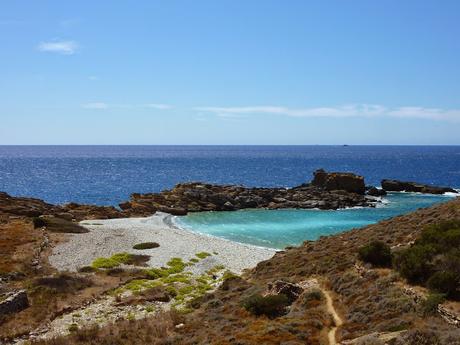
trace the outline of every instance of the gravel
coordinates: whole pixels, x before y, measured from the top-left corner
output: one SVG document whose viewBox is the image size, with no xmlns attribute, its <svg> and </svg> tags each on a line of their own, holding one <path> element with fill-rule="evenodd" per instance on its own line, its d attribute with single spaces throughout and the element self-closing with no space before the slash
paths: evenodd
<svg viewBox="0 0 460 345">
<path fill-rule="evenodd" d="M 125 252 L 136 254 L 150 255 L 150 259 L 147 264 L 152 267 L 163 267 L 173 257 L 179 257 L 186 261 L 196 258 L 195 254 L 201 252 L 207 252 L 213 255 L 201 260 L 189 269 L 198 274 L 217 265 L 222 265 L 233 272 L 239 274 L 245 269 L 253 267 L 259 262 L 268 259 L 273 256 L 276 250 L 243 244 L 211 236 L 204 235 L 178 228 L 171 222 L 171 216 L 164 213 L 158 213 L 150 217 L 83 221 L 79 223 L 90 231 L 80 234 L 69 234 L 67 242 L 57 245 L 49 259 L 51 265 L 62 271 L 75 271 L 81 267 L 90 265 L 95 258 L 102 257 L 109 257 L 116 253 Z M 157 242 L 161 246 L 157 248 L 142 250 L 136 250 L 132 248 L 135 244 L 144 242 Z"/>
</svg>

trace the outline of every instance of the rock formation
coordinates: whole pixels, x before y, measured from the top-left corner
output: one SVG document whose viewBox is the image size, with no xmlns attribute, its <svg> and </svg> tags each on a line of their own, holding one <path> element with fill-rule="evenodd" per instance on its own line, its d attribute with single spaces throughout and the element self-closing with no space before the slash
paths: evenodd
<svg viewBox="0 0 460 345">
<path fill-rule="evenodd" d="M 382 188 L 386 191 L 396 191 L 415 192 L 431 194 L 443 194 L 448 192 L 453 193 L 457 193 L 457 191 L 451 188 L 447 187 L 431 186 L 432 185 L 421 184 L 414 182 L 408 182 L 392 180 L 385 179 L 381 181 Z"/>
<path fill-rule="evenodd" d="M 0 315 L 4 315 L 18 312 L 28 307 L 29 303 L 26 291 L 24 290 L 18 290 L 20 291 L 13 292 L 6 295 L 3 300 L 0 301 Z"/>
<path fill-rule="evenodd" d="M 328 191 L 337 190 L 343 190 L 350 193 L 365 194 L 365 185 L 363 177 L 352 173 L 332 172 L 327 172 L 323 169 L 319 169 L 314 172 L 314 178 L 311 185 L 323 188 Z"/>
<path fill-rule="evenodd" d="M 307 184 L 292 188 L 249 188 L 232 185 L 215 185 L 196 182 L 179 184 L 172 189 L 160 193 L 138 194 L 132 194 L 130 202 L 120 204 L 120 208 L 126 213 L 140 215 L 145 215 L 160 211 L 176 215 L 183 215 L 188 212 L 211 211 L 228 211 L 251 208 L 257 208 L 276 209 L 287 208 L 310 209 L 314 208 L 325 209 L 334 209 L 358 206 L 374 206 L 376 202 L 364 197 L 364 179 L 351 174 L 344 174 L 332 173 L 325 185 Z"/>
<path fill-rule="evenodd" d="M 53 205 L 45 202 L 39 199 L 20 197 L 13 197 L 4 192 L 0 192 L 0 215 L 5 214 L 10 216 L 27 217 L 37 217 L 43 215 L 51 215 L 68 220 L 99 219 L 117 218 L 126 217 L 126 215 L 122 212 L 111 206 L 82 205 L 74 203 L 71 203 L 63 205 Z"/>
<path fill-rule="evenodd" d="M 298 284 L 291 283 L 283 280 L 278 280 L 268 284 L 268 289 L 265 295 L 277 295 L 281 294 L 285 295 L 290 303 L 294 302 L 303 292 L 305 289 Z"/>
</svg>

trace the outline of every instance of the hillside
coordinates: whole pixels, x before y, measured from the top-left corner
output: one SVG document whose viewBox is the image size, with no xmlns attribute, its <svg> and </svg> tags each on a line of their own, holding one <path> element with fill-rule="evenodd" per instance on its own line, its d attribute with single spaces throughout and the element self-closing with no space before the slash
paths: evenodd
<svg viewBox="0 0 460 345">
<path fill-rule="evenodd" d="M 458 312 L 460 308 L 458 302 L 445 302 L 439 310 L 429 314 L 424 312 L 427 291 L 420 287 L 410 286 L 393 270 L 386 268 L 375 268 L 358 260 L 358 249 L 374 240 L 383 241 L 395 250 L 411 245 L 427 225 L 460 218 L 460 197 L 449 202 L 384 221 L 377 224 L 308 242 L 299 247 L 287 248 L 268 260 L 261 262 L 253 269 L 245 272 L 241 277 L 228 275 L 217 289 L 193 299 L 184 311 L 160 310 L 145 319 L 127 318 L 95 328 L 85 329 L 77 327 L 69 336 L 48 340 L 37 340 L 38 344 L 301 344 L 327 344 L 336 342 L 345 344 L 459 344 Z M 124 270 L 90 273 L 74 273 L 61 278 L 57 286 L 50 285 L 48 281 L 36 281 L 41 277 L 46 277 L 56 271 L 47 262 L 47 255 L 55 244 L 65 239 L 65 234 L 35 229 L 29 216 L 9 216 L 4 213 L 1 228 L 3 290 L 22 287 L 28 290 L 31 306 L 21 312 L 4 317 L 0 332 L 6 341 L 44 327 L 48 321 L 77 309 L 81 305 L 87 304 L 140 275 L 138 271 Z M 288 301 L 271 299 L 272 305 L 262 307 L 257 292 L 264 296 L 268 291 L 272 296 L 281 292 L 289 296 Z M 125 304 L 142 305 L 145 296 L 120 301 Z M 35 248 L 42 248 L 39 264 L 24 264 L 34 262 Z M 49 293 L 58 288 L 59 294 Z M 278 303 L 281 308 L 271 308 Z"/>
</svg>

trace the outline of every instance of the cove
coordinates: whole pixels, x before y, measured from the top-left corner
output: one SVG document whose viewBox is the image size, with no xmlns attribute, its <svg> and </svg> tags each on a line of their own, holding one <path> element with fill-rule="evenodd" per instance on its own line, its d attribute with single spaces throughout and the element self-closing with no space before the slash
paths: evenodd
<svg viewBox="0 0 460 345">
<path fill-rule="evenodd" d="M 192 213 L 186 216 L 175 218 L 175 225 L 188 230 L 219 237 L 238 242 L 260 246 L 280 249 L 292 245 L 299 245 L 305 240 L 315 240 L 324 235 L 329 235 L 375 223 L 381 220 L 403 214 L 438 203 L 450 200 L 453 196 L 445 195 L 433 195 L 410 193 L 390 193 L 383 199 L 383 203 L 375 208 L 358 208 L 335 210 L 302 210 L 292 209 L 274 210 L 252 209 L 229 212 L 208 212 Z"/>
</svg>

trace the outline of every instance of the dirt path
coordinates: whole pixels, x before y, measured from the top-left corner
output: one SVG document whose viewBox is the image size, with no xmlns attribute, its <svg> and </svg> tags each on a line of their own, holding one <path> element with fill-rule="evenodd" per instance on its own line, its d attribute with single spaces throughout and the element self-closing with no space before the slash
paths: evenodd
<svg viewBox="0 0 460 345">
<path fill-rule="evenodd" d="M 333 301 L 328 291 L 324 289 L 322 289 L 322 291 L 326 299 L 326 305 L 328 312 L 332 315 L 334 322 L 335 325 L 329 330 L 328 335 L 329 344 L 331 345 L 335 345 L 337 344 L 336 339 L 336 334 L 337 328 L 341 326 L 343 323 L 343 321 L 335 309 L 333 303 Z"/>
</svg>

